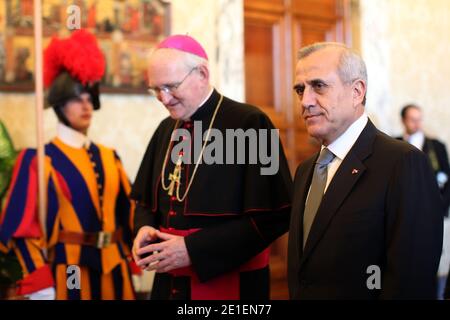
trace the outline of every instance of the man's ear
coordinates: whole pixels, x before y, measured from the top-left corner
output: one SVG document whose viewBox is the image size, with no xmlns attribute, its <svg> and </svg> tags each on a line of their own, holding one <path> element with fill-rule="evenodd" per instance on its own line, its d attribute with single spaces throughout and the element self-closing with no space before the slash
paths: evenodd
<svg viewBox="0 0 450 320">
<path fill-rule="evenodd" d="M 207 80 L 209 84 L 209 78 L 210 76 L 208 67 L 204 65 L 199 65 L 197 68 L 199 73 L 202 77 L 202 78 Z"/>
<path fill-rule="evenodd" d="M 366 95 L 366 83 L 362 79 L 358 79 L 357 81 L 356 79 L 352 85 L 352 90 L 354 105 L 355 106 L 362 104 Z"/>
</svg>

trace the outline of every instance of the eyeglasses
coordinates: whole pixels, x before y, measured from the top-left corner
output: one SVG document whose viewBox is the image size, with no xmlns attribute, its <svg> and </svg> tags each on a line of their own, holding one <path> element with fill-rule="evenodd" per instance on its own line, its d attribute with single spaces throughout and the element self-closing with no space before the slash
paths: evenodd
<svg viewBox="0 0 450 320">
<path fill-rule="evenodd" d="M 156 97 L 162 92 L 166 93 L 167 94 L 174 94 L 176 91 L 183 83 L 189 76 L 192 72 L 198 68 L 199 67 L 193 67 L 181 81 L 175 83 L 169 84 L 165 84 L 161 86 L 157 87 L 149 87 L 148 90 L 149 94 L 155 97 Z"/>
</svg>

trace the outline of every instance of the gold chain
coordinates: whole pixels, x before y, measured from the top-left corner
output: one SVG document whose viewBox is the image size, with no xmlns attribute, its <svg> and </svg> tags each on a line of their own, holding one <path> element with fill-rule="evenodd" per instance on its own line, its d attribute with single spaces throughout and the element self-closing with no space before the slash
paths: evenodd
<svg viewBox="0 0 450 320">
<path fill-rule="evenodd" d="M 176 197 L 179 202 L 183 202 L 185 199 L 189 191 L 193 181 L 201 159 L 202 159 L 203 154 L 210 136 L 211 129 L 215 120 L 215 118 L 223 100 L 223 95 L 220 95 L 220 98 L 213 115 L 209 126 L 207 135 L 202 147 L 201 152 L 199 156 L 195 165 L 194 170 L 183 197 L 180 198 L 179 192 L 180 188 L 180 182 L 177 183 L 176 193 Z M 163 190 L 165 191 L 169 190 L 170 186 L 165 186 L 164 179 L 165 170 L 168 157 L 172 143 L 170 140 L 165 156 L 161 173 L 161 182 Z M 176 130 L 179 122 L 179 120 L 177 120 L 174 127 L 173 132 Z"/>
</svg>

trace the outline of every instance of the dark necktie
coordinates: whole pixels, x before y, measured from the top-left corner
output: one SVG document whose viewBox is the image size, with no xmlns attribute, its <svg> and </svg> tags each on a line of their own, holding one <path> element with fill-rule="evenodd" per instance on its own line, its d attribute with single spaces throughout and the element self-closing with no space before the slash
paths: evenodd
<svg viewBox="0 0 450 320">
<path fill-rule="evenodd" d="M 308 197 L 305 206 L 303 221 L 303 247 L 305 246 L 310 230 L 316 214 L 321 202 L 324 192 L 327 180 L 327 168 L 329 163 L 334 159 L 335 155 L 328 149 L 324 148 L 317 159 L 312 180 Z"/>
</svg>

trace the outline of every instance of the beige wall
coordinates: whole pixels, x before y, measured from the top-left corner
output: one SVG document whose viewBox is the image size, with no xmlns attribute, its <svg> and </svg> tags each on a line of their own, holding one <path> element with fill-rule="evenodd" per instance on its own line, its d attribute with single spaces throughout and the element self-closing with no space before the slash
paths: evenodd
<svg viewBox="0 0 450 320">
<path fill-rule="evenodd" d="M 216 1 L 194 0 L 172 0 L 172 33 L 188 34 L 198 39 L 204 46 L 209 56 L 212 82 L 225 94 L 238 100 L 243 100 L 243 41 L 242 0 L 222 0 Z M 116 149 L 121 157 L 129 176 L 133 181 L 143 154 L 150 138 L 160 121 L 167 116 L 166 110 L 154 99 L 146 95 L 122 95 L 102 94 L 101 99 L 102 107 L 100 111 L 96 112 L 89 133 L 93 140 Z M 0 92 L 0 119 L 4 122 L 12 137 L 16 148 L 36 147 L 34 100 L 34 94 L 13 94 Z M 50 140 L 56 133 L 56 118 L 54 112 L 50 109 L 45 111 L 44 121 L 45 141 Z"/>
<path fill-rule="evenodd" d="M 410 102 L 415 102 L 423 107 L 425 115 L 425 128 L 428 133 L 441 139 L 450 147 L 450 92 L 449 88 L 450 72 L 450 0 L 360 0 L 361 32 L 361 50 L 368 66 L 369 78 L 368 112 L 382 129 L 391 134 L 398 134 L 402 132 L 399 117 L 400 110 L 403 105 Z"/>
</svg>

